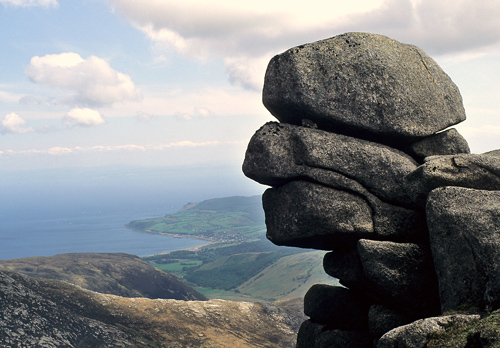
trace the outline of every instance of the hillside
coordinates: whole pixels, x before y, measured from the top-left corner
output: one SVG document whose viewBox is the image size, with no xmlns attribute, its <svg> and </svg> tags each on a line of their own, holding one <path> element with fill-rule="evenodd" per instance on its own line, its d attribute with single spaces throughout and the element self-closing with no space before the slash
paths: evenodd
<svg viewBox="0 0 500 348">
<path fill-rule="evenodd" d="M 324 272 L 322 264 L 325 252 L 319 251 L 312 251 L 283 257 L 237 287 L 236 290 L 240 293 L 257 298 L 275 300 L 280 300 L 298 298 L 302 298 L 312 285 L 317 284 L 322 284 L 339 285 L 337 279 L 331 277 Z"/>
<path fill-rule="evenodd" d="M 237 348 L 264 347 L 272 348 L 293 347 L 295 343 L 295 334 L 303 318 L 294 315 L 294 305 L 286 302 L 275 305 L 243 302 L 232 302 L 219 300 L 203 301 L 184 301 L 160 299 L 128 298 L 93 292 L 61 281 L 31 278 L 17 273 L 0 271 L 0 311 L 2 315 L 0 322 L 0 346 L 25 346 L 34 347 L 77 346 L 82 348 L 107 347 L 211 347 L 220 348 L 233 347 Z"/>
<path fill-rule="evenodd" d="M 188 300 L 206 300 L 207 298 L 183 283 L 175 276 L 158 270 L 136 256 L 122 253 L 71 253 L 45 257 L 33 257 L 0 261 L 0 270 L 14 271 L 33 277 L 60 280 L 77 285 L 83 288 L 103 293 L 127 297 L 137 297 Z"/>
<path fill-rule="evenodd" d="M 205 239 L 216 242 L 231 242 L 248 240 L 257 238 L 265 233 L 264 214 L 260 196 L 245 197 L 235 196 L 208 200 L 198 203 L 189 203 L 176 213 L 150 219 L 130 221 L 125 227 L 138 231 L 159 234 L 187 236 Z"/>
</svg>

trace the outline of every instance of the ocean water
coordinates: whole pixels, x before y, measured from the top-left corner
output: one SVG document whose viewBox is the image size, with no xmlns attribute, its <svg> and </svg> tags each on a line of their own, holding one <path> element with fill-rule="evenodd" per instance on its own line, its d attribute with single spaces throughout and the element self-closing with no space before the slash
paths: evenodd
<svg viewBox="0 0 500 348">
<path fill-rule="evenodd" d="M 102 168 L 0 173 L 3 178 L 0 187 L 0 259 L 7 259 L 36 256 L 49 256 L 62 253 L 85 252 L 122 252 L 142 256 L 203 245 L 205 241 L 188 238 L 175 238 L 132 231 L 123 226 L 130 221 L 160 216 L 175 212 L 188 202 L 198 202 L 206 199 L 236 195 L 251 195 L 261 193 L 261 188 L 247 184 L 247 180 L 235 169 L 177 168 L 132 168 L 112 167 Z"/>
</svg>

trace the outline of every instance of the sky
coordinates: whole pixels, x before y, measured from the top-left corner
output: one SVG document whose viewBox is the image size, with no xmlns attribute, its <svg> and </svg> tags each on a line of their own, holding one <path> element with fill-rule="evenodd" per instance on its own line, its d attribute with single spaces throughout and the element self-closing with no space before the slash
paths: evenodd
<svg viewBox="0 0 500 348">
<path fill-rule="evenodd" d="M 294 46 L 323 39 L 347 32 L 372 32 L 420 47 L 439 64 L 458 86 L 463 97 L 468 120 L 456 127 L 469 142 L 472 152 L 479 153 L 500 148 L 500 2 L 496 0 L 313 0 L 309 1 L 255 0 L 251 1 L 147 0 L 0 0 L 0 170 L 37 170 L 53 168 L 97 167 L 111 164 L 137 166 L 241 166 L 249 139 L 260 126 L 273 118 L 262 105 L 261 94 L 265 69 L 271 57 Z"/>
</svg>

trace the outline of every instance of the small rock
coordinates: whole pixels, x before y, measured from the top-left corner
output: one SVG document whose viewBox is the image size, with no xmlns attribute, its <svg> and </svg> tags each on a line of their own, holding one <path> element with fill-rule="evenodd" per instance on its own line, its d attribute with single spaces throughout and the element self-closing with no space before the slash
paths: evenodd
<svg viewBox="0 0 500 348">
<path fill-rule="evenodd" d="M 411 144 L 412 155 L 422 161 L 427 157 L 435 155 L 451 155 L 463 153 L 467 154 L 471 152 L 467 142 L 464 137 L 460 135 L 456 129 L 453 128 L 448 130 L 435 134 L 423 139 L 418 142 Z"/>
<path fill-rule="evenodd" d="M 367 331 L 363 331 L 353 330 L 345 331 L 334 329 L 330 329 L 327 325 L 316 323 L 308 319 L 307 321 L 303 322 L 299 330 L 296 348 L 373 348 L 372 341 Z"/>
<path fill-rule="evenodd" d="M 328 324 L 329 328 L 345 330 L 358 330 L 367 329 L 368 309 L 367 300 L 363 298 L 347 288 L 320 284 L 314 284 L 304 296 L 304 313 L 313 321 Z"/>
</svg>

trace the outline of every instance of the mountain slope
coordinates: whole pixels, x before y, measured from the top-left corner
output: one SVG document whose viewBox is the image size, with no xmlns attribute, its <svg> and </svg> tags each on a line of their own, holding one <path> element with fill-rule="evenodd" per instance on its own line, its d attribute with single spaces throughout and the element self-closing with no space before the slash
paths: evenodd
<svg viewBox="0 0 500 348">
<path fill-rule="evenodd" d="M 158 270 L 136 256 L 122 253 L 71 253 L 45 257 L 33 257 L 0 261 L 0 270 L 14 271 L 32 277 L 61 280 L 74 284 L 93 291 L 127 297 L 161 298 L 183 300 L 207 300 L 205 296 L 183 283 L 175 276 Z"/>
<path fill-rule="evenodd" d="M 286 309 L 269 304 L 225 301 L 221 300 L 201 301 L 184 301 L 160 299 L 128 298 L 92 292 L 70 284 L 54 280 L 36 279 L 15 273 L 0 271 L 0 333 L 0 346 L 27 346 L 34 347 L 75 346 L 84 348 L 91 347 L 205 347 L 224 348 L 229 347 L 240 348 L 261 347 L 272 348 L 293 347 L 295 343 L 295 334 L 302 320 Z"/>
<path fill-rule="evenodd" d="M 281 300 L 295 298 L 302 298 L 312 285 L 319 283 L 334 285 L 338 285 L 338 280 L 327 275 L 324 271 L 322 266 L 323 262 L 324 251 L 311 251 L 283 257 L 236 288 L 240 293 L 250 295 L 256 298 Z"/>
</svg>

